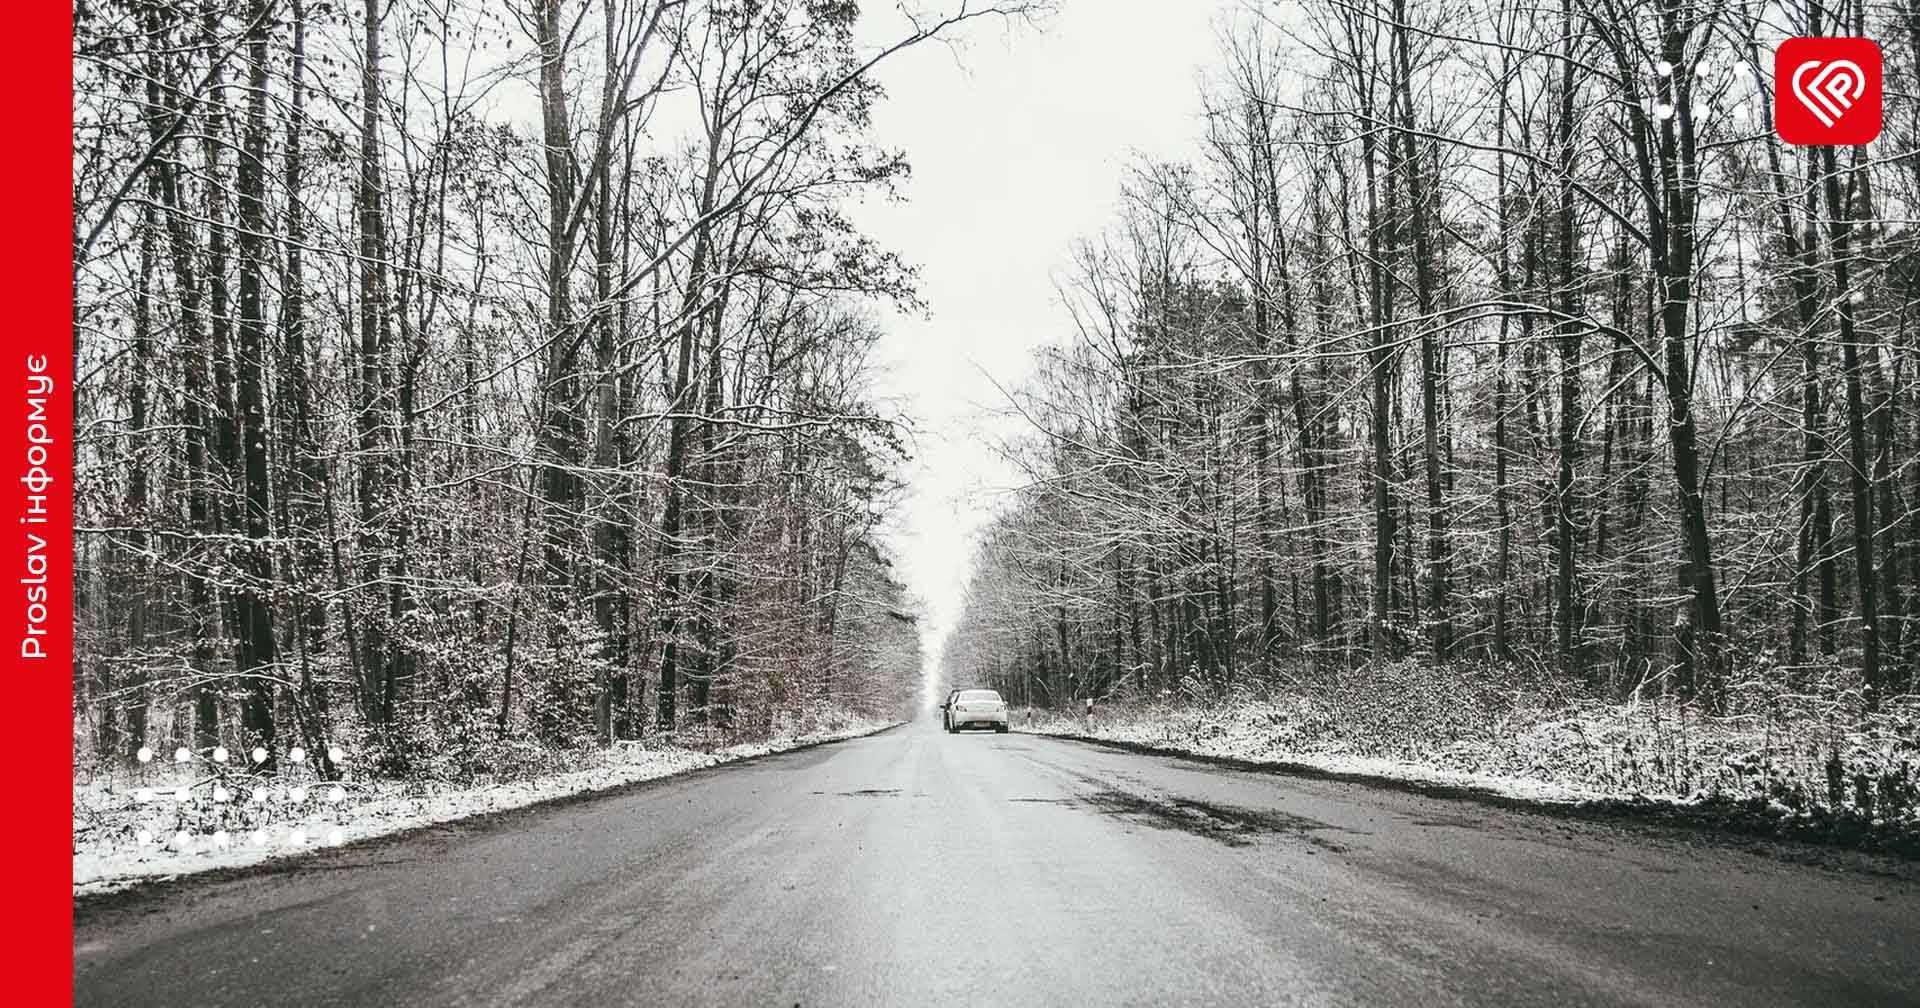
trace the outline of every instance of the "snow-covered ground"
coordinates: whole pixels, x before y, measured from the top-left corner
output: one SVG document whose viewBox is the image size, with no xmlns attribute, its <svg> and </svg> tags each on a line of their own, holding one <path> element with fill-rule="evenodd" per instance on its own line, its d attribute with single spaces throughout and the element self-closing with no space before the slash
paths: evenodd
<svg viewBox="0 0 1920 1008">
<path fill-rule="evenodd" d="M 1626 796 L 1565 785 L 1537 778 L 1504 776 L 1445 769 L 1406 761 L 1339 753 L 1298 752 L 1274 748 L 1268 740 L 1242 732 L 1196 737 L 1173 737 L 1164 724 L 1131 717 L 1116 718 L 1109 714 L 1092 718 L 1039 718 L 1015 730 L 1123 743 L 1174 753 L 1307 768 L 1332 774 L 1374 777 L 1440 787 L 1463 789 L 1516 800 L 1568 804 Z"/>
<path fill-rule="evenodd" d="M 1920 852 L 1920 698 L 1904 698 L 1877 715 L 1861 715 L 1857 701 L 1790 698 L 1732 705 L 1736 713 L 1710 718 L 1694 707 L 1656 698 L 1617 703 L 1574 699 L 1490 673 L 1485 680 L 1436 673 L 1410 665 L 1373 670 L 1362 686 L 1323 686 L 1210 696 L 1203 693 L 1103 704 L 1089 717 L 1015 713 L 1017 730 L 1095 738 L 1179 753 L 1299 767 L 1463 790 L 1511 800 L 1558 804 L 1599 803 L 1680 813 L 1686 818 L 1860 846 Z"/>
<path fill-rule="evenodd" d="M 1414 762 L 1334 752 L 1294 751 L 1274 746 L 1272 737 L 1252 728 L 1244 720 L 1215 732 L 1184 734 L 1172 729 L 1171 721 L 1140 716 L 1138 711 L 1102 711 L 1093 717 L 1074 718 L 1037 716 L 1015 730 L 1046 734 L 1111 741 L 1174 753 L 1307 768 L 1333 774 L 1375 777 L 1441 787 L 1464 789 L 1516 800 L 1568 804 L 1625 797 L 1618 794 L 1572 786 L 1532 777 L 1516 777 L 1445 769 Z"/>
<path fill-rule="evenodd" d="M 225 752 L 217 765 L 194 755 L 176 765 L 159 754 L 143 772 L 74 783 L 73 895 L 106 893 L 144 882 L 218 869 L 238 867 L 473 816 L 621 786 L 806 745 L 870 734 L 898 722 L 854 719 L 820 731 L 707 751 L 683 748 L 650 748 L 631 742 L 580 755 L 581 769 L 523 780 L 457 787 L 434 782 L 398 781 L 322 781 L 295 765 L 257 791 L 219 773 L 229 763 Z"/>
</svg>

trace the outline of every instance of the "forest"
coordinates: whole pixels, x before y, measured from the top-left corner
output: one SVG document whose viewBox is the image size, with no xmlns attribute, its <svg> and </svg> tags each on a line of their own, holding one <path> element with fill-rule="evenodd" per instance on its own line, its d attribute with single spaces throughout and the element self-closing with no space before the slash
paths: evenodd
<svg viewBox="0 0 1920 1008">
<path fill-rule="evenodd" d="M 758 739 L 830 710 L 893 717 L 920 691 L 919 614 L 876 531 L 897 493 L 908 420 L 875 400 L 872 357 L 882 306 L 916 306 L 914 270 L 860 233 L 844 211 L 850 199 L 889 198 L 908 163 L 867 139 L 879 61 L 976 21 L 1018 18 L 1020 5 L 960 4 L 877 43 L 862 35 L 858 5 L 838 0 L 546 0 L 509 4 L 390 0 L 100 0 L 75 5 L 73 181 L 76 464 L 75 760 L 108 765 L 154 751 L 263 751 L 268 773 L 283 752 L 352 752 L 361 772 L 454 775 L 497 769 L 520 753 L 644 737 Z"/>
<path fill-rule="evenodd" d="M 1026 480 L 980 543 L 965 613 L 942 659 L 954 682 L 984 682 L 1035 708 L 1307 690 L 1405 711 L 1408 691 L 1447 681 L 1463 696 L 1525 689 L 1563 707 L 1663 701 L 1700 717 L 1782 719 L 1816 705 L 1838 731 L 1908 700 L 1920 647 L 1920 409 L 1913 386 L 1920 359 L 1920 5 L 1851 2 L 1303 0 L 1243 6 L 1220 30 L 1190 159 L 1137 163 L 1110 227 L 1083 242 L 1058 286 L 1073 326 L 1012 397 L 1027 432 L 1004 445 Z M 1773 132 L 1774 45 L 1799 35 L 1870 36 L 1884 51 L 1884 133 L 1867 147 L 1788 147 Z"/>
<path fill-rule="evenodd" d="M 53 949 L 19 946 L 58 998 L 80 1005 L 1763 1004 L 1920 1004 L 1920 0 L 72 0 L 72 892 L 38 892 Z M 26 501 L 63 503 L 62 389 L 29 385 L 25 405 Z M 22 525 L 27 620 L 65 618 L 64 537 Z M 1879 132 L 1857 144 L 1800 144 L 1776 130 L 1782 110 Z M 38 137 L 39 69 L 22 59 L 20 137 Z M 22 185 L 20 247 L 44 225 Z M 28 380 L 64 380 L 32 346 Z"/>
</svg>

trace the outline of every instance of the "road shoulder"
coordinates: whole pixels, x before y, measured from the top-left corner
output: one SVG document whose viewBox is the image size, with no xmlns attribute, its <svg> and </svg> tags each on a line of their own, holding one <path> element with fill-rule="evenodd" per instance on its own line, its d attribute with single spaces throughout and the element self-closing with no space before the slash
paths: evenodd
<svg viewBox="0 0 1920 1008">
<path fill-rule="evenodd" d="M 1564 789 L 1540 789 L 1529 783 L 1408 766 L 1405 773 L 1373 772 L 1352 768 L 1363 761 L 1257 760 L 1055 729 L 1043 730 L 1015 727 L 1019 733 L 1141 755 L 1170 758 L 1225 770 L 1322 780 L 1494 807 L 1519 813 L 1602 824 L 1646 836 L 1707 843 L 1781 861 L 1920 882 L 1920 837 L 1898 833 L 1891 842 L 1873 846 L 1830 841 L 1824 834 L 1782 835 L 1774 817 L 1743 813 L 1741 808 L 1698 802 L 1691 803 L 1585 794 Z"/>
<path fill-rule="evenodd" d="M 433 832 L 454 829 L 466 832 L 500 828 L 522 818 L 578 803 L 604 799 L 695 776 L 896 730 L 907 722 L 876 722 L 841 731 L 737 746 L 711 753 L 671 752 L 680 758 L 633 767 L 633 773 L 579 774 L 448 792 L 444 800 L 402 815 L 372 815 L 334 843 L 230 849 L 222 859 L 213 852 L 180 854 L 156 848 L 148 858 L 122 865 L 121 873 L 102 872 L 100 864 L 84 864 L 77 851 L 73 898 L 76 921 L 93 914 L 145 902 L 185 890 L 246 877 L 298 872 L 318 865 L 341 851 L 360 854 Z"/>
</svg>

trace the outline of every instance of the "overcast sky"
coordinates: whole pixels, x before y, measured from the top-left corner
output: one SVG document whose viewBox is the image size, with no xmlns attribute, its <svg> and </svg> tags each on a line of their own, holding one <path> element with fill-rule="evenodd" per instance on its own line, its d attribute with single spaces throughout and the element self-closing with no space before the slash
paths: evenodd
<svg viewBox="0 0 1920 1008">
<path fill-rule="evenodd" d="M 1199 133 L 1199 76 L 1212 59 L 1218 22 L 1234 0 L 1062 0 L 1059 11 L 1034 29 L 975 22 L 958 48 L 926 45 L 898 54 L 878 70 L 888 98 L 876 113 L 876 141 L 905 150 L 913 168 L 899 204 L 864 203 L 854 214 L 872 236 L 920 266 L 927 317 L 889 316 L 881 390 L 918 423 L 916 458 L 909 471 L 911 489 L 893 536 L 900 573 L 930 610 L 923 636 L 930 662 L 960 609 L 973 537 L 1016 475 L 998 461 L 989 444 L 1014 429 L 998 387 L 1019 383 L 1037 347 L 1061 338 L 1071 324 L 1053 286 L 1077 239 L 1093 236 L 1112 221 L 1126 165 L 1138 156 L 1184 158 Z M 868 31 L 900 29 L 889 5 L 870 3 Z"/>
</svg>

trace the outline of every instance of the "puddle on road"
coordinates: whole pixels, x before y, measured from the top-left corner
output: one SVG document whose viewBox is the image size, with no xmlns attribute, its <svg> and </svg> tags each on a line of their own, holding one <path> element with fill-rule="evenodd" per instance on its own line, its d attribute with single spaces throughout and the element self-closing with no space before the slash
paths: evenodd
<svg viewBox="0 0 1920 1008">
<path fill-rule="evenodd" d="M 1233 847 L 1250 846 L 1264 836 L 1284 836 L 1333 853 L 1345 852 L 1348 848 L 1319 834 L 1340 829 L 1317 820 L 1276 811 L 1250 809 L 1181 798 L 1156 799 L 1109 789 L 1086 795 L 1083 801 L 1105 814 L 1161 829 L 1173 830 L 1203 837 Z"/>
<path fill-rule="evenodd" d="M 1159 829 L 1183 832 L 1235 847 L 1250 846 L 1264 837 L 1285 837 L 1331 853 L 1344 853 L 1350 848 L 1321 834 L 1362 832 L 1275 810 L 1254 809 L 1179 797 L 1149 797 L 1116 789 L 1107 780 L 1072 770 L 1067 771 L 1081 783 L 1095 789 L 1077 795 L 1057 798 L 1021 797 L 1007 799 L 1014 802 L 1090 807 L 1113 817 Z"/>
</svg>

